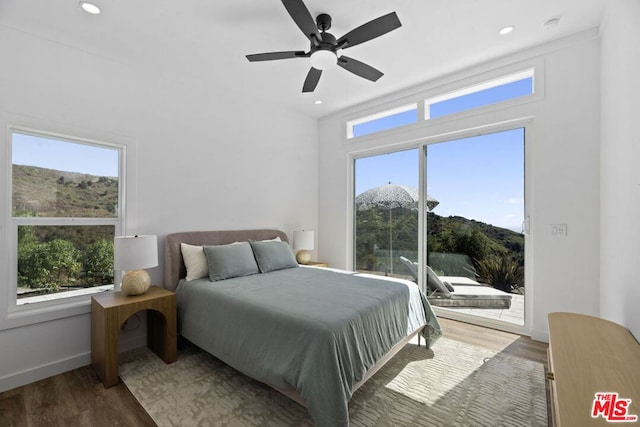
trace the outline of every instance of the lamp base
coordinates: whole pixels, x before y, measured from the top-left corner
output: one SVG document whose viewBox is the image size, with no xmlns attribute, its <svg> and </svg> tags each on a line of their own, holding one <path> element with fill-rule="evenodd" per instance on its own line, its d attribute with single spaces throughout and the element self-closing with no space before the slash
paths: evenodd
<svg viewBox="0 0 640 427">
<path fill-rule="evenodd" d="M 146 270 L 132 270 L 126 272 L 122 280 L 121 287 L 122 292 L 126 295 L 140 295 L 144 293 L 149 289 L 151 280 L 149 275 Z"/>
<path fill-rule="evenodd" d="M 297 252 L 296 257 L 296 261 L 300 264 L 305 265 L 309 263 L 311 259 L 311 257 L 310 253 L 306 250 L 301 250 Z"/>
</svg>

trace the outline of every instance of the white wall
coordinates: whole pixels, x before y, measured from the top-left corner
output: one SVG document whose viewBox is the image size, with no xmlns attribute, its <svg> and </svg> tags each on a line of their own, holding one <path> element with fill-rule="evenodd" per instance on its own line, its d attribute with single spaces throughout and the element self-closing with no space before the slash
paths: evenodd
<svg viewBox="0 0 640 427">
<path fill-rule="evenodd" d="M 640 116 L 640 82 L 637 75 L 640 65 L 640 51 L 637 46 L 640 39 L 640 2 L 633 0 L 618 0 L 608 3 L 602 27 L 602 55 L 601 180 L 601 301 L 600 308 L 602 317 L 624 325 L 631 329 L 636 338 L 640 341 L 640 313 L 637 308 L 640 301 L 640 280 L 637 269 L 640 252 L 640 162 L 640 133 L 637 126 Z"/>
<path fill-rule="evenodd" d="M 530 118 L 531 139 L 527 141 L 528 149 L 527 202 L 531 219 L 531 239 L 533 255 L 528 258 L 529 278 L 527 293 L 533 300 L 533 312 L 528 314 L 528 329 L 534 338 L 547 340 L 547 313 L 555 311 L 571 311 L 597 315 L 599 310 L 599 126 L 600 44 L 597 31 L 592 30 L 546 46 L 539 47 L 450 76 L 434 82 L 324 118 L 320 122 L 319 205 L 324 207 L 319 214 L 319 228 L 324 239 L 319 244 L 319 258 L 337 267 L 350 267 L 348 254 L 350 221 L 348 205 L 352 204 L 349 185 L 349 153 L 397 143 L 403 148 L 416 145 L 416 141 L 466 128 L 504 121 Z M 420 99 L 415 94 L 436 94 L 454 86 L 466 86 L 476 76 L 501 67 L 506 70 L 517 69 L 518 65 L 537 64 L 542 71 L 544 98 L 528 103 L 516 103 L 510 108 L 490 108 L 482 113 L 464 115 L 464 119 L 409 127 L 361 142 L 356 141 L 344 142 L 344 118 L 357 116 L 358 112 L 398 100 Z M 551 224 L 568 223 L 568 238 L 551 237 Z"/>
<path fill-rule="evenodd" d="M 8 144 L 6 126 L 13 124 L 127 145 L 128 156 L 127 233 L 158 234 L 160 243 L 166 233 L 202 229 L 239 229 L 269 227 L 281 229 L 291 236 L 294 229 L 317 227 L 317 120 L 238 96 L 227 81 L 214 84 L 184 76 L 168 75 L 162 71 L 118 62 L 0 26 L 0 49 L 3 59 L 0 69 L 0 119 L 3 130 L 0 134 L 0 164 L 7 165 Z M 0 212 L 0 238 L 4 247 L 0 254 L 0 391 L 89 363 L 90 356 L 89 300 L 71 317 L 20 327 L 6 319 L 8 272 L 7 228 L 9 224 L 5 204 L 8 199 L 8 169 L 2 165 L 0 176 L 0 194 L 3 208 Z M 161 284 L 162 270 L 161 265 L 151 271 L 153 281 Z"/>
</svg>

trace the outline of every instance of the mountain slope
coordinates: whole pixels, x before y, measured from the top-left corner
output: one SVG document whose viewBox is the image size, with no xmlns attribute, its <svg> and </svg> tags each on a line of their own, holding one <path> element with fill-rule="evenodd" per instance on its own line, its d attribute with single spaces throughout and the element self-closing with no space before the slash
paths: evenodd
<svg viewBox="0 0 640 427">
<path fill-rule="evenodd" d="M 12 192 L 13 216 L 65 217 L 103 217 L 112 218 L 116 216 L 118 195 L 118 179 L 111 177 L 101 177 L 85 174 L 61 171 L 33 166 L 13 165 L 12 171 L 13 187 Z"/>
</svg>

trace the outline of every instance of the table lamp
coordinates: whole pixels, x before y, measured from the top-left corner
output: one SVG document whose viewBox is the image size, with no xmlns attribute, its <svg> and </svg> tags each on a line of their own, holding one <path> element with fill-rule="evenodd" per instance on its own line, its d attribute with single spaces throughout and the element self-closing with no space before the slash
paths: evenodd
<svg viewBox="0 0 640 427">
<path fill-rule="evenodd" d="M 121 290 L 126 295 L 139 295 L 144 293 L 149 289 L 151 280 L 148 272 L 144 269 L 154 267 L 158 265 L 157 241 L 157 236 L 153 235 L 146 235 L 140 236 L 137 235 L 133 236 L 118 236 L 114 238 L 114 269 L 118 271 L 126 271 L 121 282 Z"/>
<path fill-rule="evenodd" d="M 314 230 L 300 230 L 294 232 L 293 246 L 294 250 L 297 250 L 296 257 L 297 262 L 304 265 L 308 264 L 311 258 L 309 251 L 314 249 Z"/>
</svg>

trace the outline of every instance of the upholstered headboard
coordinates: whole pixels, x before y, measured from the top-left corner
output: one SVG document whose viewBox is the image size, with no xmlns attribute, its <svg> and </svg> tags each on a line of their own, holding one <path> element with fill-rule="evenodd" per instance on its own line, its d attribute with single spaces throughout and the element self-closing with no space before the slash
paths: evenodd
<svg viewBox="0 0 640 427">
<path fill-rule="evenodd" d="M 282 241 L 289 242 L 286 234 L 280 230 L 266 229 L 257 229 L 255 230 L 237 230 L 215 231 L 197 231 L 183 232 L 170 234 L 165 237 L 164 250 L 164 288 L 174 291 L 180 279 L 186 277 L 186 268 L 184 264 L 180 244 L 183 243 L 194 245 L 220 245 L 251 240 L 263 240 L 272 239 L 279 236 Z"/>
</svg>

